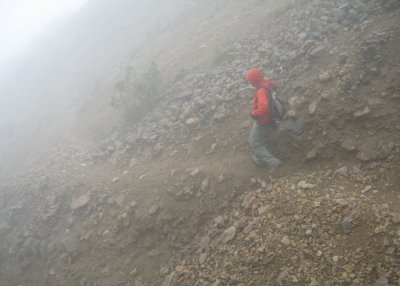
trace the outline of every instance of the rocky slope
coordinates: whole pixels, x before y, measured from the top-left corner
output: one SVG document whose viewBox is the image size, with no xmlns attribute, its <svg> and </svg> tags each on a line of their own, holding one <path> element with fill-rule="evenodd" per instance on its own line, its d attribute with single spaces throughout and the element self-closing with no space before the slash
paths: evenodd
<svg viewBox="0 0 400 286">
<path fill-rule="evenodd" d="M 399 175 L 400 99 L 399 70 L 399 1 L 306 1 L 257 26 L 247 37 L 239 39 L 220 58 L 214 67 L 183 70 L 171 83 L 167 92 L 154 99 L 162 104 L 126 133 L 114 135 L 94 147 L 58 145 L 23 175 L 2 184 L 0 220 L 0 280 L 3 285 L 372 285 L 399 285 Z M 251 122 L 246 116 L 251 92 L 243 81 L 243 73 L 252 65 L 258 65 L 280 81 L 280 92 L 289 105 L 288 117 L 282 124 L 280 134 L 267 142 L 274 153 L 284 161 L 283 167 L 272 173 L 251 164 L 246 140 Z M 304 124 L 303 133 L 296 136 L 284 130 L 294 117 Z"/>
</svg>

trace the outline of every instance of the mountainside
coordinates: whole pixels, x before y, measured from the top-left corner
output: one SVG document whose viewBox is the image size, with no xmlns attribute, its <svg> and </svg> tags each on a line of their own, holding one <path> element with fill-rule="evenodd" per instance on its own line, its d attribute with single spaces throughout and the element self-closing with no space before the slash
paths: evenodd
<svg viewBox="0 0 400 286">
<path fill-rule="evenodd" d="M 12 137 L 2 155 L 8 162 L 2 166 L 2 181 L 0 185 L 0 285 L 360 285 L 400 285 L 400 143 L 400 55 L 400 1 L 310 1 L 274 3 L 270 1 L 206 1 L 200 5 L 178 0 L 179 9 L 168 10 L 172 2 L 154 1 L 141 8 L 153 11 L 152 5 L 163 5 L 149 22 L 149 28 L 140 29 L 145 40 L 128 42 L 132 31 L 131 1 L 92 3 L 74 22 L 77 41 L 84 47 L 90 46 L 83 36 L 94 32 L 88 21 L 97 17 L 104 19 L 104 28 L 96 31 L 99 37 L 92 47 L 65 65 L 77 70 L 76 77 L 61 78 L 54 72 L 54 80 L 67 81 L 68 103 L 58 103 L 52 128 L 47 122 L 39 130 L 43 136 L 36 136 L 31 145 Z M 252 164 L 247 140 L 252 122 L 248 115 L 253 91 L 244 81 L 245 71 L 258 65 L 269 77 L 278 79 L 280 94 L 288 106 L 287 117 L 280 123 L 277 135 L 267 140 L 267 145 L 284 163 L 274 171 Z M 124 104 L 133 102 L 139 115 L 127 122 L 123 114 Z M 162 26 L 158 21 L 163 13 L 169 17 Z M 22 154 L 12 142 L 26 146 Z M 9 162 L 16 154 L 24 158 Z M 114 56 L 100 59 L 112 51 Z M 110 40 L 118 46 L 103 44 Z M 118 25 L 110 25 L 119 17 Z M 112 99 L 117 108 L 110 106 Z"/>
</svg>

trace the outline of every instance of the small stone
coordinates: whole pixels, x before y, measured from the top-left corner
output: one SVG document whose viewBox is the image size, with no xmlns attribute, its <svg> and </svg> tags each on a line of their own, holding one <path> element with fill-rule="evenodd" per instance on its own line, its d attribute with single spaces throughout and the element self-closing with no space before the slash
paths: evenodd
<svg viewBox="0 0 400 286">
<path fill-rule="evenodd" d="M 219 225 L 223 225 L 225 221 L 225 220 L 222 216 L 218 216 L 218 217 L 214 219 L 214 222 L 218 224 Z"/>
<path fill-rule="evenodd" d="M 289 246 L 291 242 L 289 238 L 286 236 L 285 236 L 281 239 L 281 243 L 287 246 Z"/>
<path fill-rule="evenodd" d="M 369 107 L 367 106 L 363 109 L 354 111 L 353 113 L 353 117 L 356 118 L 358 118 L 363 117 L 369 114 L 370 114 L 371 111 Z"/>
<path fill-rule="evenodd" d="M 156 204 L 154 204 L 149 210 L 149 215 L 153 215 L 156 214 L 160 207 Z"/>
<path fill-rule="evenodd" d="M 164 265 L 165 266 L 161 266 L 160 271 L 160 273 L 161 275 L 165 275 L 169 273 L 170 272 L 169 267 Z"/>
<path fill-rule="evenodd" d="M 356 145 L 354 141 L 350 138 L 346 138 L 343 142 L 341 146 L 343 146 L 341 147 L 347 151 L 351 152 L 356 150 Z"/>
<path fill-rule="evenodd" d="M 200 170 L 199 168 L 195 168 L 193 171 L 192 169 L 191 176 L 194 177 L 198 174 L 199 174 Z"/>
<path fill-rule="evenodd" d="M 319 77 L 318 77 L 320 81 L 320 82 L 324 83 L 329 81 L 331 78 L 331 77 L 330 73 L 326 72 L 321 72 L 323 73 L 320 73 Z"/>
<path fill-rule="evenodd" d="M 156 249 L 154 249 L 147 253 L 148 256 L 153 257 L 160 256 L 161 254 L 160 250 Z"/>
<path fill-rule="evenodd" d="M 322 256 L 323 252 L 320 250 L 318 250 L 317 255 L 318 257 Z"/>
<path fill-rule="evenodd" d="M 339 62 L 340 64 L 344 64 L 346 63 L 349 56 L 346 52 L 344 52 L 340 54 L 339 57 Z"/>
<path fill-rule="evenodd" d="M 330 95 L 331 95 L 329 91 L 325 91 L 321 93 L 321 98 L 326 100 L 329 99 Z"/>
<path fill-rule="evenodd" d="M 186 124 L 189 125 L 194 125 L 199 123 L 200 121 L 200 119 L 198 118 L 190 118 L 186 120 Z"/>
<path fill-rule="evenodd" d="M 386 232 L 386 226 L 379 226 L 375 228 L 374 232 L 377 234 L 381 233 Z"/>
<path fill-rule="evenodd" d="M 209 247 L 209 245 L 211 241 L 209 237 L 208 236 L 204 236 L 200 241 L 200 248 L 203 250 L 207 250 Z"/>
<path fill-rule="evenodd" d="M 348 175 L 348 168 L 345 166 L 342 167 L 338 169 L 334 172 L 334 175 L 343 176 L 343 177 Z"/>
<path fill-rule="evenodd" d="M 222 233 L 220 237 L 220 241 L 225 244 L 232 240 L 235 236 L 237 231 L 237 228 L 235 226 L 231 226 Z"/>
<path fill-rule="evenodd" d="M 181 273 L 185 272 L 185 267 L 181 265 L 177 266 L 176 265 L 175 271 L 179 273 Z"/>
<path fill-rule="evenodd" d="M 309 113 L 310 115 L 314 115 L 315 114 L 318 102 L 317 101 L 313 101 L 309 106 Z"/>
<path fill-rule="evenodd" d="M 119 181 L 119 177 L 116 177 L 112 179 L 112 182 L 115 183 Z"/>
<path fill-rule="evenodd" d="M 325 47 L 321 46 L 319 46 L 315 48 L 310 52 L 310 56 L 315 57 L 320 57 L 323 53 L 325 51 Z"/>
<path fill-rule="evenodd" d="M 240 126 L 241 129 L 247 129 L 251 127 L 252 123 L 250 120 L 245 120 L 247 121 L 242 122 Z"/>
<path fill-rule="evenodd" d="M 219 120 L 220 120 L 228 116 L 228 110 L 225 106 L 224 103 L 223 105 L 219 105 L 216 109 L 216 111 L 213 116 L 214 119 Z"/>
<path fill-rule="evenodd" d="M 387 278 L 383 276 L 384 277 L 380 277 L 375 283 L 376 286 L 385 286 L 389 285 L 389 282 Z"/>
<path fill-rule="evenodd" d="M 252 207 L 256 200 L 256 198 L 252 196 L 253 195 L 249 193 L 249 194 L 246 195 L 242 203 L 242 207 L 246 209 L 248 209 L 252 208 Z"/>
<path fill-rule="evenodd" d="M 209 186 L 209 180 L 210 179 L 206 178 L 202 181 L 201 186 L 201 191 L 205 192 L 208 188 Z"/>
<path fill-rule="evenodd" d="M 317 152 L 314 148 L 313 150 L 309 151 L 306 156 L 306 160 L 311 160 L 315 158 L 317 154 Z"/>
<path fill-rule="evenodd" d="M 305 99 L 298 96 L 293 96 L 288 99 L 289 106 L 292 107 L 293 107 L 302 103 L 303 103 L 304 100 Z"/>
<path fill-rule="evenodd" d="M 302 189 L 311 189 L 315 187 L 313 184 L 310 184 L 303 180 L 302 182 L 301 180 L 298 184 L 298 187 Z"/>
<path fill-rule="evenodd" d="M 360 151 L 357 155 L 357 158 L 362 161 L 366 162 L 371 160 L 365 153 L 361 152 Z"/>
<path fill-rule="evenodd" d="M 90 195 L 88 192 L 87 194 L 83 195 L 72 201 L 70 207 L 72 210 L 76 210 L 83 207 L 87 205 L 90 199 Z"/>
<path fill-rule="evenodd" d="M 395 247 L 389 247 L 385 252 L 386 255 L 392 255 L 395 251 Z"/>
<path fill-rule="evenodd" d="M 332 259 L 335 263 L 338 262 L 339 258 L 338 256 L 334 256 Z"/>
<path fill-rule="evenodd" d="M 363 194 L 372 189 L 372 186 L 368 186 L 370 185 L 366 186 L 363 190 L 361 190 L 362 195 Z"/>
<path fill-rule="evenodd" d="M 204 264 L 207 258 L 207 254 L 206 253 L 202 253 L 200 256 L 199 260 L 199 264 Z"/>
<path fill-rule="evenodd" d="M 264 206 L 259 208 L 258 207 L 258 212 L 260 216 L 266 212 L 268 210 L 268 206 Z"/>
</svg>

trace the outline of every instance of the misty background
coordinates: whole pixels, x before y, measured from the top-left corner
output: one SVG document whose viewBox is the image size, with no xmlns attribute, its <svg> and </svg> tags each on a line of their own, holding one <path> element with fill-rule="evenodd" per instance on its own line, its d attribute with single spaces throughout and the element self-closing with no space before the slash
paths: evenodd
<svg viewBox="0 0 400 286">
<path fill-rule="evenodd" d="M 132 123 L 124 121 L 123 114 L 111 106 L 112 99 L 118 92 L 115 85 L 125 78 L 129 69 L 134 75 L 145 71 L 153 63 L 160 72 L 164 83 L 170 81 L 180 72 L 188 68 L 210 64 L 216 51 L 245 32 L 247 27 L 255 24 L 248 16 L 250 12 L 264 15 L 266 10 L 259 9 L 260 3 L 271 9 L 269 1 L 254 0 L 246 2 L 236 1 L 236 5 L 243 11 L 242 15 L 232 14 L 225 9 L 227 0 L 194 2 L 185 0 L 162 0 L 143 1 L 121 0 L 113 1 L 101 0 L 49 1 L 18 0 L 1 2 L 0 93 L 0 158 L 3 163 L 0 171 L 3 175 L 12 174 L 24 164 L 28 164 L 41 159 L 40 155 L 58 144 L 74 144 L 93 145 Z M 258 11 L 254 11 L 252 3 L 257 3 Z"/>
<path fill-rule="evenodd" d="M 19 162 L 31 152 L 39 152 L 58 141 L 73 140 L 82 125 L 82 117 L 92 119 L 86 122 L 96 133 L 116 124 L 115 114 L 105 114 L 109 109 L 109 93 L 114 92 L 113 84 L 119 77 L 118 71 L 127 67 L 138 49 L 140 43 L 151 37 L 151 33 L 164 17 L 160 17 L 156 13 L 165 13 L 170 19 L 174 17 L 173 11 L 180 13 L 179 1 L 144 1 L 106 1 L 102 0 L 84 1 L 34 1 L 5 1 L 1 3 L 1 50 L 0 64 L 0 139 L 3 161 Z M 156 4 L 158 12 L 154 10 Z"/>
</svg>

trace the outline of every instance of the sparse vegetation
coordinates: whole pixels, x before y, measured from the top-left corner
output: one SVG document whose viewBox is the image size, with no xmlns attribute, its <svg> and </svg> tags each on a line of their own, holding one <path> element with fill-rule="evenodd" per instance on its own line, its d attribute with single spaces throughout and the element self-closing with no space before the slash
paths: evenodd
<svg viewBox="0 0 400 286">
<path fill-rule="evenodd" d="M 126 71 L 125 79 L 114 84 L 115 92 L 111 97 L 111 103 L 113 107 L 123 112 L 125 118 L 127 122 L 131 122 L 140 118 L 151 108 L 152 104 L 159 94 L 160 94 L 162 81 L 160 71 L 155 63 L 150 63 L 146 69 L 142 72 L 134 72 L 130 66 Z"/>
</svg>

